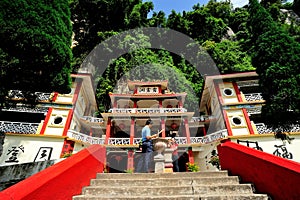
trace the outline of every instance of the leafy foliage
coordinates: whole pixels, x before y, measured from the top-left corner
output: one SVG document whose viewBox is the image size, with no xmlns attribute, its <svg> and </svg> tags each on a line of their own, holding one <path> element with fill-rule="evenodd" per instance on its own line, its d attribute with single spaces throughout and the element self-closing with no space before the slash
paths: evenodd
<svg viewBox="0 0 300 200">
<path fill-rule="evenodd" d="M 71 27 L 69 7 L 66 1 L 57 0 L 45 3 L 37 0 L 28 1 L 24 0 L 9 1 L 5 0 L 0 2 L 0 38 L 2 42 L 0 43 L 1 55 L 5 59 L 1 61 L 2 71 L 1 75 L 9 81 L 9 85 L 4 86 L 3 90 L 12 89 L 18 89 L 28 91 L 43 91 L 48 92 L 57 91 L 63 93 L 69 93 L 71 80 L 70 77 L 70 64 L 72 56 L 71 47 L 71 38 L 72 32 Z"/>
<path fill-rule="evenodd" d="M 236 72 L 253 70 L 256 69 L 252 66 L 251 62 L 251 58 L 246 52 L 242 51 L 242 50 L 238 42 L 235 41 L 225 40 L 223 42 L 217 43 L 209 41 L 206 41 L 203 45 L 208 51 L 216 63 L 221 73 L 229 73 Z"/>
<path fill-rule="evenodd" d="M 250 13 L 252 20 L 252 26 L 255 31 L 253 35 L 256 39 L 253 48 L 254 50 L 252 62 L 257 70 L 256 70 L 260 77 L 260 84 L 262 91 L 263 98 L 266 100 L 266 105 L 262 108 L 262 113 L 268 123 L 275 129 L 285 129 L 285 124 L 298 120 L 300 104 L 300 90 L 298 86 L 300 70 L 299 66 L 300 58 L 300 45 L 286 32 L 282 28 L 282 27 L 276 24 L 264 8 L 258 4 L 257 0 L 250 0 Z"/>
<path fill-rule="evenodd" d="M 291 113 L 299 114 L 299 98 L 300 93 L 297 84 L 299 80 L 299 47 L 300 29 L 295 18 L 290 23 L 286 23 L 286 16 L 282 13 L 281 8 L 292 9 L 299 14 L 299 0 L 295 0 L 292 4 L 286 4 L 277 0 L 265 0 L 259 3 L 255 0 L 250 0 L 249 6 L 233 9 L 230 1 L 223 1 L 219 2 L 211 0 L 205 5 L 196 4 L 191 11 L 184 11 L 180 14 L 173 11 L 167 17 L 163 11 L 155 12 L 149 18 L 149 13 L 154 7 L 152 2 L 139 0 L 113 1 L 103 0 L 73 0 L 69 2 L 58 0 L 45 3 L 37 0 L 20 0 L 12 1 L 2 0 L 0 4 L 0 41 L 0 102 L 3 102 L 8 89 L 18 89 L 32 91 L 57 91 L 63 93 L 67 93 L 70 83 L 70 70 L 76 71 L 84 59 L 96 45 L 123 31 L 140 27 L 166 27 L 180 32 L 192 38 L 204 47 L 217 65 L 221 73 L 230 73 L 240 71 L 247 71 L 256 69 L 261 79 L 260 83 L 266 104 L 263 108 L 263 115 L 274 124 L 278 124 L 283 119 L 290 119 Z M 144 80 L 157 79 L 168 79 L 171 86 L 177 86 L 171 89 L 177 92 L 190 91 L 187 98 L 188 106 L 192 109 L 193 105 L 198 105 L 196 96 L 200 96 L 203 82 L 201 75 L 184 57 L 164 50 L 151 49 L 153 40 L 138 32 L 133 36 L 127 36 L 115 44 L 115 49 L 128 49 L 129 53 L 122 55 L 103 66 L 106 70 L 101 77 L 96 77 L 99 83 L 97 90 L 97 99 L 101 111 L 107 110 L 110 106 L 109 92 L 113 92 L 117 84 L 127 79 L 139 78 Z M 70 51 L 72 31 L 70 17 L 72 21 L 75 45 Z M 233 37 L 228 37 L 229 27 L 233 32 Z"/>
</svg>

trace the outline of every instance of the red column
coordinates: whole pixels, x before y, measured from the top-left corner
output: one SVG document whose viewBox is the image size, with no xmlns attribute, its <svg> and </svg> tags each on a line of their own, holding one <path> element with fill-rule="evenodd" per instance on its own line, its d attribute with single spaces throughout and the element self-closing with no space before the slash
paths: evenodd
<svg viewBox="0 0 300 200">
<path fill-rule="evenodd" d="M 130 134 L 130 144 L 134 144 L 133 143 L 135 135 L 134 124 L 135 126 L 135 119 L 133 118 L 131 118 Z"/>
<path fill-rule="evenodd" d="M 206 136 L 207 134 L 205 127 L 202 127 L 203 131 L 203 135 Z"/>
<path fill-rule="evenodd" d="M 193 164 L 194 162 L 194 158 L 193 154 L 192 149 L 190 146 L 188 150 L 189 162 Z"/>
<path fill-rule="evenodd" d="M 243 99 L 242 99 L 240 91 L 236 82 L 234 82 L 232 83 L 237 96 L 239 102 L 243 102 Z"/>
<path fill-rule="evenodd" d="M 159 94 L 162 94 L 162 90 L 161 85 L 158 89 Z"/>
<path fill-rule="evenodd" d="M 46 129 L 46 128 L 51 116 L 53 108 L 51 106 L 48 110 L 47 114 L 44 121 L 43 125 L 41 129 L 40 134 L 43 135 Z"/>
<path fill-rule="evenodd" d="M 244 108 L 242 109 L 244 116 L 244 117 L 246 121 L 248 128 L 248 129 L 250 133 L 250 134 L 254 134 L 254 131 L 252 126 L 251 123 L 249 116 L 247 112 L 246 108 Z"/>
<path fill-rule="evenodd" d="M 163 130 L 162 134 L 162 138 L 165 138 L 166 137 L 165 126 L 166 128 L 165 124 L 165 120 L 163 117 L 161 120 L 161 127 Z"/>
<path fill-rule="evenodd" d="M 134 168 L 134 150 L 130 149 L 130 151 L 129 149 L 127 153 L 128 157 L 127 166 L 127 170 L 133 170 Z"/>
<path fill-rule="evenodd" d="M 59 93 L 58 92 L 54 92 L 54 95 L 51 100 L 53 102 L 55 102 L 57 98 Z"/>
<path fill-rule="evenodd" d="M 71 122 L 73 117 L 73 113 L 74 111 L 72 108 L 69 112 L 68 117 L 67 117 L 63 133 L 63 136 L 66 136 L 68 131 L 70 127 Z"/>
<path fill-rule="evenodd" d="M 229 120 L 228 116 L 225 109 L 224 111 L 223 109 L 223 116 L 225 121 L 225 125 L 227 129 L 228 133 L 228 136 L 232 136 L 232 131 Z"/>
<path fill-rule="evenodd" d="M 160 108 L 164 107 L 162 105 L 162 100 L 160 98 L 159 103 L 159 108 Z"/>
<path fill-rule="evenodd" d="M 187 140 L 187 144 L 190 144 L 191 143 L 190 136 L 190 132 L 188 123 L 188 119 L 186 118 L 184 118 L 185 133 L 186 135 Z"/>
<path fill-rule="evenodd" d="M 108 120 L 106 128 L 106 133 L 105 144 L 108 144 L 108 141 L 110 137 L 111 127 L 111 118 L 108 118 Z"/>
<path fill-rule="evenodd" d="M 223 104 L 224 103 L 221 93 L 219 86 L 217 83 L 214 83 L 216 93 L 220 104 Z"/>
</svg>

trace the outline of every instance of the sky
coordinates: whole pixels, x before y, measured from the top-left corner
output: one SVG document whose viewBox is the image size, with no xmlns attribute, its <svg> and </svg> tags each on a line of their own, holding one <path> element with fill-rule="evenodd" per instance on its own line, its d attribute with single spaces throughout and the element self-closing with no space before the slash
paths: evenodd
<svg viewBox="0 0 300 200">
<path fill-rule="evenodd" d="M 143 0 L 146 1 L 152 1 L 154 5 L 154 11 L 157 12 L 161 10 L 165 12 L 166 16 L 168 16 L 171 12 L 172 8 L 173 9 L 177 12 L 188 11 L 192 10 L 192 8 L 195 4 L 199 3 L 201 5 L 207 4 L 208 0 Z M 237 7 L 241 7 L 247 4 L 248 2 L 248 0 L 231 0 L 231 1 L 233 4 L 234 8 Z"/>
</svg>

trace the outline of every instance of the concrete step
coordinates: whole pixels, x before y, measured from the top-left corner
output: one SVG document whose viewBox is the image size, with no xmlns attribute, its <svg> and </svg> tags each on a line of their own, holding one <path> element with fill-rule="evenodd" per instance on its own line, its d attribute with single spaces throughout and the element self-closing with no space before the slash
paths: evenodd
<svg viewBox="0 0 300 200">
<path fill-rule="evenodd" d="M 140 186 L 131 186 L 131 185 L 120 187 L 114 186 L 116 187 L 112 187 L 106 186 L 108 187 L 96 186 L 90 186 L 83 188 L 82 195 L 93 196 L 99 195 L 104 196 L 121 196 L 119 195 L 126 196 L 137 196 L 142 194 L 146 194 L 152 196 L 161 196 L 166 194 L 171 195 L 180 195 L 215 194 L 253 194 L 252 186 L 249 184 L 242 184 L 220 185 L 208 185 L 186 186 L 168 186 L 167 183 L 165 185 L 146 187 L 142 185 Z"/>
<path fill-rule="evenodd" d="M 135 200 L 139 199 L 168 200 L 235 200 L 267 200 L 269 196 L 261 194 L 254 194 L 252 184 L 240 184 L 238 176 L 228 176 L 228 171 L 208 171 L 206 172 L 200 172 L 160 173 L 136 173 L 132 174 L 126 173 L 107 173 L 97 174 L 96 179 L 92 179 L 90 186 L 84 187 L 81 195 L 74 196 L 72 200 L 107 200 L 111 199 L 118 200 Z"/>
<path fill-rule="evenodd" d="M 257 194 L 251 194 L 253 195 L 245 194 L 239 194 L 235 195 L 233 194 L 231 195 L 186 195 L 166 196 L 167 195 L 161 196 L 146 196 L 148 195 L 140 196 L 120 197 L 112 197 L 92 196 L 87 196 L 81 195 L 74 197 L 73 196 L 73 200 L 142 200 L 140 199 L 147 200 L 176 200 L 268 200 L 268 199 L 267 195 Z"/>
<path fill-rule="evenodd" d="M 141 186 L 139 185 L 148 186 L 155 186 L 164 185 L 173 186 L 194 185 L 209 185 L 213 184 L 217 185 L 226 184 L 238 184 L 240 179 L 236 176 L 232 176 L 230 177 L 183 177 L 179 178 L 171 177 L 164 178 L 158 177 L 160 178 L 155 178 L 135 179 L 131 179 L 131 177 L 128 177 L 128 179 L 92 179 L 91 182 L 91 186 L 124 186 L 128 186 L 130 181 L 130 186 Z"/>
<path fill-rule="evenodd" d="M 176 177 L 174 178 L 189 177 L 228 177 L 228 171 L 224 171 L 215 171 L 195 172 L 188 172 L 160 173 L 132 173 L 134 174 L 126 173 L 98 173 L 96 178 L 99 179 L 112 179 L 110 178 L 117 179 L 128 179 L 130 176 L 130 179 L 137 179 L 156 178 L 169 178 Z"/>
</svg>

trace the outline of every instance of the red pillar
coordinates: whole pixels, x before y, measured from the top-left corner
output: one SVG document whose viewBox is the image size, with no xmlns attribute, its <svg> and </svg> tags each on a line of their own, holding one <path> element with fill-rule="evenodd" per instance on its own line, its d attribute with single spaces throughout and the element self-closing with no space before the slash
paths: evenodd
<svg viewBox="0 0 300 200">
<path fill-rule="evenodd" d="M 133 118 L 131 118 L 130 134 L 130 144 L 132 145 L 134 140 L 135 132 L 134 125 L 135 127 L 135 119 Z"/>
<path fill-rule="evenodd" d="M 226 129 L 227 127 L 228 136 L 232 136 L 232 131 L 229 120 L 226 110 L 223 110 L 223 116 L 225 121 Z"/>
<path fill-rule="evenodd" d="M 254 131 L 252 126 L 251 123 L 249 116 L 247 112 L 246 108 L 244 108 L 242 109 L 244 116 L 244 117 L 246 121 L 248 128 L 248 129 L 250 133 L 250 134 L 254 134 Z"/>
<path fill-rule="evenodd" d="M 48 123 L 52 114 L 52 112 L 53 108 L 51 106 L 48 110 L 47 114 L 42 127 L 40 133 L 42 135 L 43 135 L 46 129 Z"/>
<path fill-rule="evenodd" d="M 164 107 L 162 105 L 162 100 L 159 100 L 159 108 L 160 108 Z"/>
<path fill-rule="evenodd" d="M 108 118 L 107 126 L 106 129 L 106 133 L 105 144 L 108 144 L 108 141 L 110 137 L 111 127 L 111 118 Z"/>
<path fill-rule="evenodd" d="M 71 109 L 70 110 L 67 117 L 63 133 L 63 136 L 66 136 L 70 127 L 73 116 L 74 111 L 75 110 Z"/>
<path fill-rule="evenodd" d="M 127 153 L 128 157 L 127 168 L 127 170 L 133 170 L 134 168 L 134 150 L 130 149 L 129 149 Z"/>
<path fill-rule="evenodd" d="M 165 120 L 163 117 L 161 120 L 161 127 L 163 130 L 162 134 L 162 138 L 165 138 L 166 137 L 165 126 L 166 128 L 165 124 Z"/>
<path fill-rule="evenodd" d="M 190 146 L 188 150 L 189 162 L 193 164 L 194 163 L 194 159 L 193 152 L 191 147 Z"/>
<path fill-rule="evenodd" d="M 201 128 L 204 130 L 203 131 L 203 135 L 206 136 L 207 134 L 205 126 Z"/>
<path fill-rule="evenodd" d="M 188 119 L 186 118 L 184 118 L 185 133 L 186 135 L 187 140 L 187 144 L 190 144 L 191 143 L 190 136 L 190 132 L 188 123 Z"/>
</svg>

